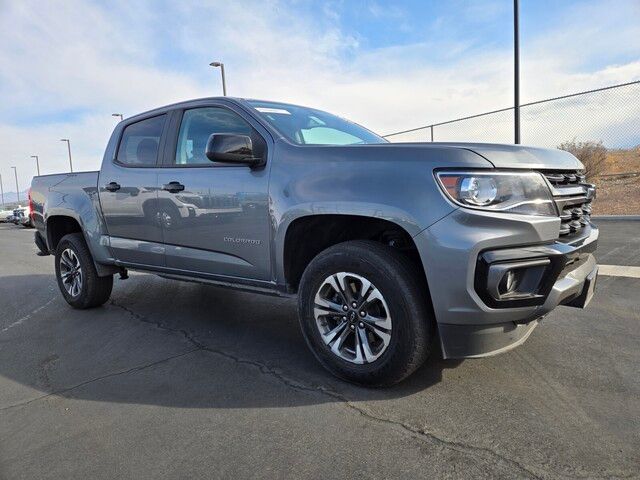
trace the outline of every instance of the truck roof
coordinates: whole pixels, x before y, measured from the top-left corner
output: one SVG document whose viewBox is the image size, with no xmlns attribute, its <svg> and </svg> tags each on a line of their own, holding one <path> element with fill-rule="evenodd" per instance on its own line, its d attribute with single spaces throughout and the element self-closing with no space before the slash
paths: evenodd
<svg viewBox="0 0 640 480">
<path fill-rule="evenodd" d="M 145 117 L 151 114 L 158 114 L 175 108 L 186 107 L 199 104 L 208 101 L 214 100 L 239 105 L 246 99 L 240 97 L 218 96 L 212 97 L 205 97 L 177 102 L 154 108 L 125 118 L 124 120 L 128 120 L 135 119 L 139 117 Z"/>
</svg>

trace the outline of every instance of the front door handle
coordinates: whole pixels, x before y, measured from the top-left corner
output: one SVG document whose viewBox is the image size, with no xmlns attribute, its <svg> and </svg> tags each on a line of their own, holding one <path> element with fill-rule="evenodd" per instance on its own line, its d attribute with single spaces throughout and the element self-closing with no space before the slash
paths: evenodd
<svg viewBox="0 0 640 480">
<path fill-rule="evenodd" d="M 180 184 L 179 182 L 173 181 L 167 184 L 163 185 L 163 190 L 167 191 L 171 193 L 176 193 L 184 190 L 185 189 L 184 185 Z"/>
<path fill-rule="evenodd" d="M 114 182 L 109 182 L 105 187 L 105 189 L 111 192 L 114 192 L 120 189 L 121 187 L 118 183 Z"/>
</svg>

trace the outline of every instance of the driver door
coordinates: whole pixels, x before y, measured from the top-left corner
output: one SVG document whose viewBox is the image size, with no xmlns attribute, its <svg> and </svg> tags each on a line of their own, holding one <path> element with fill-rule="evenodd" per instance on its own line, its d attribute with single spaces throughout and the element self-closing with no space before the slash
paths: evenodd
<svg viewBox="0 0 640 480">
<path fill-rule="evenodd" d="M 204 153 L 209 135 L 216 133 L 234 133 L 250 136 L 255 155 L 266 155 L 267 143 L 262 135 L 238 113 L 224 106 L 209 106 L 189 109 L 177 113 L 180 118 L 173 143 L 168 143 L 166 161 L 170 162 L 161 169 L 159 176 L 159 207 L 162 223 L 167 267 L 188 274 L 224 276 L 253 280 L 270 280 L 270 227 L 268 205 L 268 166 L 254 169 L 244 165 L 235 165 L 211 162 Z"/>
</svg>

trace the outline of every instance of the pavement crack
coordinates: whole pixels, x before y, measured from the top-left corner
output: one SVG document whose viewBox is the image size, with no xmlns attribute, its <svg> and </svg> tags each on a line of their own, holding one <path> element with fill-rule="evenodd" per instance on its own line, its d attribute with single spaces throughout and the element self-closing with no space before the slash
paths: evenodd
<svg viewBox="0 0 640 480">
<path fill-rule="evenodd" d="M 195 338 L 193 334 L 184 329 L 170 327 L 160 322 L 149 319 L 127 307 L 112 300 L 111 305 L 121 309 L 140 322 L 152 325 L 161 330 L 179 334 L 196 348 L 192 351 L 204 351 L 230 360 L 238 364 L 250 366 L 258 370 L 261 374 L 273 377 L 285 386 L 298 391 L 319 394 L 336 400 L 342 404 L 348 409 L 355 412 L 370 421 L 389 426 L 441 450 L 451 450 L 489 462 L 497 463 L 511 472 L 516 471 L 519 478 L 541 479 L 546 478 L 570 478 L 574 479 L 589 478 L 630 478 L 634 475 L 616 474 L 586 474 L 582 475 L 562 473 L 538 466 L 526 465 L 488 448 L 471 445 L 462 442 L 445 439 L 429 431 L 404 422 L 397 421 L 377 415 L 369 410 L 355 403 L 340 393 L 320 385 L 312 385 L 295 380 L 285 375 L 279 370 L 258 361 L 238 356 L 229 352 L 208 346 Z"/>
<path fill-rule="evenodd" d="M 10 410 L 14 408 L 21 407 L 31 404 L 40 400 L 55 396 L 60 396 L 79 388 L 98 381 L 144 370 L 151 367 L 185 356 L 200 350 L 198 347 L 185 352 L 160 359 L 146 364 L 140 365 L 127 369 L 95 377 L 72 386 L 58 390 L 27 400 L 6 406 L 0 407 L 0 411 Z"/>
<path fill-rule="evenodd" d="M 141 315 L 129 308 L 112 300 L 111 305 L 126 311 L 132 317 L 141 322 L 152 325 L 162 330 L 177 333 L 181 335 L 199 350 L 205 351 L 228 359 L 236 363 L 250 366 L 259 370 L 261 374 L 273 377 L 289 388 L 305 392 L 310 392 L 327 396 L 344 404 L 347 408 L 372 421 L 399 428 L 404 432 L 440 448 L 452 449 L 465 454 L 480 457 L 484 460 L 491 460 L 496 461 L 512 469 L 516 469 L 523 475 L 529 478 L 542 478 L 523 465 L 486 448 L 470 446 L 459 442 L 455 442 L 440 438 L 434 434 L 405 423 L 394 421 L 377 415 L 354 403 L 344 396 L 325 387 L 305 384 L 284 375 L 278 370 L 258 361 L 241 357 L 219 349 L 213 348 L 197 340 L 191 333 L 184 329 L 170 327 L 160 322 L 151 320 Z"/>
</svg>

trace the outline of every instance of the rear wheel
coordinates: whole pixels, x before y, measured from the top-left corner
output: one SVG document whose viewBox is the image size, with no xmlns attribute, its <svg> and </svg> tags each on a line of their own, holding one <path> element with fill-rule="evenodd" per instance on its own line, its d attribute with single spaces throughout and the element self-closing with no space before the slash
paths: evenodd
<svg viewBox="0 0 640 480">
<path fill-rule="evenodd" d="M 113 280 L 112 275 L 104 277 L 98 276 L 90 252 L 81 233 L 73 233 L 63 237 L 56 248 L 55 263 L 56 276 L 60 290 L 68 304 L 77 309 L 85 309 L 94 307 L 104 304 L 109 298 L 112 290 Z"/>
<path fill-rule="evenodd" d="M 365 241 L 351 241 L 333 246 L 319 254 L 308 266 L 302 277 L 299 292 L 299 313 L 302 330 L 309 346 L 322 365 L 338 377 L 360 384 L 374 386 L 387 386 L 397 383 L 415 371 L 427 358 L 435 329 L 428 305 L 426 282 L 407 258 L 395 249 L 377 242 Z"/>
</svg>

